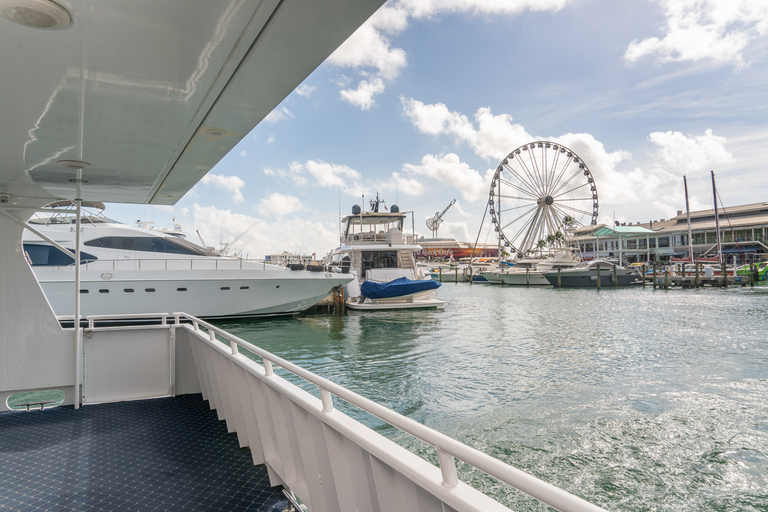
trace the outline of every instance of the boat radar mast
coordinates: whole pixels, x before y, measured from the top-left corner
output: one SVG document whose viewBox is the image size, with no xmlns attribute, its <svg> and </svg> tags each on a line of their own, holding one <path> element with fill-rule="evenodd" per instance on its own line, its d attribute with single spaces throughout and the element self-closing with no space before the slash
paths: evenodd
<svg viewBox="0 0 768 512">
<path fill-rule="evenodd" d="M 378 191 L 375 200 L 370 200 L 370 211 L 376 213 L 380 212 L 379 211 L 379 203 L 384 204 L 386 200 L 380 200 L 379 198 Z M 383 207 L 386 209 L 386 206 Z"/>
</svg>

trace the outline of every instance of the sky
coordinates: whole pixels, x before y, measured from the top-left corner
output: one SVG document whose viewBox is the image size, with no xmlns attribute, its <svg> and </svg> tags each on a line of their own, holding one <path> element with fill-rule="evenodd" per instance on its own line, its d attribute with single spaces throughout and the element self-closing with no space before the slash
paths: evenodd
<svg viewBox="0 0 768 512">
<path fill-rule="evenodd" d="M 483 221 L 494 171 L 510 152 L 532 141 L 546 140 L 571 148 L 591 170 L 599 195 L 599 222 L 640 222 L 668 218 L 685 209 L 683 176 L 687 176 L 691 211 L 714 207 L 710 171 L 714 171 L 720 200 L 726 206 L 768 201 L 768 11 L 767 0 L 390 0 L 295 90 L 174 207 L 109 204 L 105 215 L 122 222 L 151 221 L 158 227 L 179 223 L 190 240 L 210 246 L 225 244 L 252 259 L 286 251 L 323 256 L 339 244 L 339 218 L 375 196 L 412 214 L 416 234 L 432 237 L 424 222 L 456 199 L 443 218 L 438 237 L 497 243 L 488 218 Z"/>
</svg>

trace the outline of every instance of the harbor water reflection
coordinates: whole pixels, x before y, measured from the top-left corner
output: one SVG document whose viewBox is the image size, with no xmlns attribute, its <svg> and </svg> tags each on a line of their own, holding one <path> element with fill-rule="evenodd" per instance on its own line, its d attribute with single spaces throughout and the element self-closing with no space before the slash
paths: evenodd
<svg viewBox="0 0 768 512">
<path fill-rule="evenodd" d="M 444 284 L 439 295 L 448 302 L 443 311 L 351 312 L 343 316 L 309 315 L 294 318 L 220 324 L 227 330 L 341 385 L 610 510 L 768 510 L 768 326 L 768 287 L 663 291 L 639 288 L 595 290 L 503 287 L 488 285 Z M 466 468 L 459 468 L 468 481 L 516 510 L 544 510 L 542 506 Z M 372 419 L 357 418 L 429 459 L 433 451 Z"/>
</svg>

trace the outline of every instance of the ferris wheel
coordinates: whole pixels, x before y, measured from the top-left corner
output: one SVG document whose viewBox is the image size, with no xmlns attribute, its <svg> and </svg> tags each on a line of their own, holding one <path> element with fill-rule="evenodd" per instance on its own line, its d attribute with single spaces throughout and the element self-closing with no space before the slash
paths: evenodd
<svg viewBox="0 0 768 512">
<path fill-rule="evenodd" d="M 599 209 L 597 188 L 591 173 L 581 158 L 568 148 L 560 144 L 546 141 L 536 141 L 524 145 L 509 153 L 498 166 L 492 181 L 489 196 L 489 209 L 500 241 L 515 257 L 524 257 L 544 248 L 564 247 L 566 233 L 579 225 L 596 224 Z"/>
</svg>

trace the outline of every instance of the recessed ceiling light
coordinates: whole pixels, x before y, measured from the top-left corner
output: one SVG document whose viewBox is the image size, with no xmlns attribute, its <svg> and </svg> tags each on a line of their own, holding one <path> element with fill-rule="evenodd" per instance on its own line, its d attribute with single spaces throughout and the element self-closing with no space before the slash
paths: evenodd
<svg viewBox="0 0 768 512">
<path fill-rule="evenodd" d="M 68 27 L 71 23 L 71 18 L 70 14 L 66 9 L 55 3 L 49 0 L 0 0 L 0 16 L 1 16 L 15 23 L 34 28 L 53 29 L 62 29 Z"/>
<path fill-rule="evenodd" d="M 206 131 L 206 134 L 211 137 L 221 137 L 226 134 L 225 130 L 215 128 L 211 128 Z"/>
<path fill-rule="evenodd" d="M 82 169 L 90 167 L 91 164 L 87 162 L 79 160 L 58 160 L 58 164 L 66 168 L 71 169 Z"/>
</svg>

